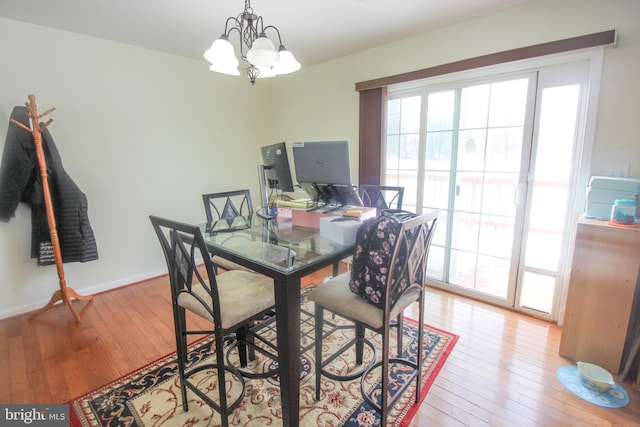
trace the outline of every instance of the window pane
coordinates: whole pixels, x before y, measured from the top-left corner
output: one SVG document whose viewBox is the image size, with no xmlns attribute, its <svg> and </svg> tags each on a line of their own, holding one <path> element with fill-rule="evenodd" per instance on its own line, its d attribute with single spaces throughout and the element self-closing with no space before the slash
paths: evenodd
<svg viewBox="0 0 640 427">
<path fill-rule="evenodd" d="M 433 237 L 432 241 L 432 245 L 439 246 L 446 246 L 446 239 L 448 227 L 448 210 L 442 210 L 437 225 L 436 232 Z"/>
<path fill-rule="evenodd" d="M 445 131 L 441 132 L 428 132 L 427 137 L 425 155 L 425 170 L 450 170 L 451 166 L 452 144 L 453 133 L 450 131 Z"/>
<path fill-rule="evenodd" d="M 398 170 L 398 180 L 397 185 L 404 187 L 403 204 L 403 209 L 409 211 L 416 212 L 418 188 L 418 171 L 414 169 L 415 170 Z"/>
<path fill-rule="evenodd" d="M 401 122 L 400 133 L 418 133 L 420 129 L 421 101 L 421 96 L 414 96 L 416 97 L 402 98 L 402 102 L 400 122 Z"/>
<path fill-rule="evenodd" d="M 482 211 L 485 213 L 513 217 L 516 213 L 516 207 L 515 203 L 516 191 L 518 184 L 518 174 L 490 173 L 484 174 L 484 181 L 482 191 Z"/>
<path fill-rule="evenodd" d="M 387 135 L 386 144 L 386 151 L 385 164 L 386 162 L 387 174 L 391 171 L 396 171 L 399 167 L 400 145 L 400 140 L 399 135 Z"/>
<path fill-rule="evenodd" d="M 383 178 L 386 185 L 395 186 L 400 185 L 398 184 L 399 178 L 399 171 L 396 169 L 390 170 L 392 169 L 387 169 Z"/>
<path fill-rule="evenodd" d="M 430 132 L 444 130 L 449 130 L 453 129 L 453 125 L 455 96 L 455 91 L 445 91 L 447 92 L 431 93 L 428 97 L 427 122 L 427 131 Z"/>
<path fill-rule="evenodd" d="M 423 207 L 427 209 L 435 209 L 433 208 L 443 209 L 447 208 L 449 204 L 449 192 L 450 172 L 433 172 L 429 171 L 425 173 L 423 197 Z"/>
<path fill-rule="evenodd" d="M 455 202 L 456 210 L 470 212 L 480 212 L 482 203 L 484 174 L 475 172 L 460 172 L 457 174 L 456 197 Z"/>
<path fill-rule="evenodd" d="M 476 274 L 476 285 L 475 289 L 480 292 L 502 298 L 506 297 L 508 290 L 510 267 L 510 260 L 500 258 L 478 255 L 478 264 Z"/>
<path fill-rule="evenodd" d="M 401 104 L 401 100 L 397 99 L 389 100 L 387 106 L 387 134 L 400 134 L 400 120 Z"/>
<path fill-rule="evenodd" d="M 496 83 L 491 84 L 491 101 L 489 117 L 489 127 L 508 126 L 522 126 L 524 122 L 528 85 L 528 79 L 515 80 Z"/>
<path fill-rule="evenodd" d="M 577 84 L 560 87 L 548 88 L 543 91 L 540 123 L 535 174 L 535 179 L 568 181 L 570 177 L 570 165 L 573 159 L 575 134 L 578 115 L 580 88 Z"/>
<path fill-rule="evenodd" d="M 560 264 L 564 226 L 563 219 L 566 215 L 567 201 L 569 199 L 570 167 L 572 163 L 579 95 L 579 87 L 573 85 L 545 89 L 542 96 L 540 128 L 532 189 L 532 199 L 525 256 L 526 265 L 555 272 Z"/>
<path fill-rule="evenodd" d="M 550 314 L 552 310 L 556 281 L 555 277 L 546 276 L 529 272 L 525 272 L 522 284 L 521 301 L 522 306 Z"/>
<path fill-rule="evenodd" d="M 432 242 L 429 252 L 427 263 L 427 277 L 440 281 L 444 281 L 444 261 L 445 251 L 443 247 L 435 246 Z"/>
<path fill-rule="evenodd" d="M 383 176 L 383 184 L 405 186 L 403 208 L 410 210 L 415 210 L 418 188 L 417 178 L 418 174 L 420 124 L 421 110 L 421 96 L 412 96 L 405 98 L 396 99 L 388 101 L 387 124 L 387 131 L 385 151 L 385 166 L 386 170 Z"/>
<path fill-rule="evenodd" d="M 458 212 L 454 212 L 453 219 L 453 223 L 451 224 L 453 233 L 452 234 L 451 247 L 457 249 L 463 250 L 471 252 L 476 252 L 477 248 L 480 222 L 480 216 L 477 214 Z"/>
<path fill-rule="evenodd" d="M 512 249 L 513 240 L 514 218 L 497 215 L 482 215 L 481 219 L 479 245 L 478 252 L 482 254 L 505 258 L 506 259 L 510 258 Z"/>
<path fill-rule="evenodd" d="M 452 249 L 450 253 L 451 258 L 450 263 L 449 279 L 450 283 L 459 286 L 469 289 L 474 289 L 475 285 L 475 277 L 477 258 L 476 253 L 469 253 Z"/>
<path fill-rule="evenodd" d="M 399 158 L 399 168 L 406 169 L 417 170 L 418 165 L 419 143 L 419 135 L 414 133 L 410 134 L 404 134 L 400 135 Z"/>
<path fill-rule="evenodd" d="M 518 172 L 520 168 L 521 151 L 523 139 L 523 127 L 514 127 L 512 128 L 496 128 L 488 130 L 487 138 L 486 169 L 492 171 Z"/>
<path fill-rule="evenodd" d="M 484 85 L 469 87 L 462 90 L 460 110 L 460 129 L 465 129 L 482 128 L 486 127 L 488 119 L 489 100 L 490 92 L 490 85 Z"/>
<path fill-rule="evenodd" d="M 485 167 L 484 159 L 485 153 L 485 147 L 486 129 L 477 130 L 459 131 L 458 158 L 458 162 L 457 166 L 459 170 L 472 171 L 482 171 Z"/>
</svg>

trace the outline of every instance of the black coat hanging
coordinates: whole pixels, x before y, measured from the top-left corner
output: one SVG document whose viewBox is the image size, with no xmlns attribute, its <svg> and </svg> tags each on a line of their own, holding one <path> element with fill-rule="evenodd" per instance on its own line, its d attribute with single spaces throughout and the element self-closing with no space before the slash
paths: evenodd
<svg viewBox="0 0 640 427">
<path fill-rule="evenodd" d="M 13 216 L 19 202 L 32 202 L 32 211 L 36 205 L 36 215 L 32 220 L 38 245 L 37 252 L 43 257 L 42 243 L 46 243 L 42 222 L 47 225 L 53 259 L 57 268 L 60 289 L 54 292 L 48 303 L 29 317 L 31 319 L 48 310 L 61 301 L 67 305 L 78 323 L 82 319 L 72 304 L 72 300 L 89 300 L 83 311 L 93 302 L 93 296 L 81 296 L 66 284 L 60 238 L 57 226 L 56 214 L 62 219 L 61 224 L 65 230 L 65 245 L 68 249 L 68 260 L 86 261 L 98 258 L 94 236 L 86 216 L 87 198 L 77 187 L 62 168 L 60 157 L 46 128 L 52 122 L 40 123 L 40 118 L 52 112 L 55 107 L 38 116 L 34 95 L 29 95 L 29 101 L 25 107 L 16 107 L 13 112 L 6 144 L 15 136 L 13 147 L 9 147 L 9 161 L 4 156 L 0 170 L 0 219 L 7 219 Z M 49 175 L 59 188 L 53 195 L 49 184 Z M 46 151 L 53 163 L 49 169 L 43 141 L 43 131 L 45 135 Z M 71 206 L 70 215 L 67 206 L 61 204 L 66 198 Z M 26 150 L 20 156 L 16 146 Z M 38 174 L 33 172 L 33 164 L 37 164 Z M 84 210 L 84 219 L 78 217 L 78 213 Z M 58 209 L 57 213 L 54 205 L 54 196 Z M 40 207 L 44 205 L 44 219 Z M 35 249 L 32 244 L 32 256 Z M 10 158 L 16 153 L 15 159 Z"/>
</svg>

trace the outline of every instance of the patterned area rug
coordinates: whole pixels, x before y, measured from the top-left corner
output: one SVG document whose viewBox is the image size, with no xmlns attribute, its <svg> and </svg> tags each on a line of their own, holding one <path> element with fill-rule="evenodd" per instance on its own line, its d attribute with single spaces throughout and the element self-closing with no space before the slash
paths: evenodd
<svg viewBox="0 0 640 427">
<path fill-rule="evenodd" d="M 71 426 L 219 426 L 221 420 L 216 412 L 188 390 L 189 412 L 183 412 L 175 357 L 173 353 L 101 388 L 71 402 Z M 379 415 L 365 403 L 361 395 L 359 378 L 352 381 L 338 382 L 322 377 L 321 401 L 315 401 L 313 342 L 313 303 L 307 302 L 302 304 L 301 325 L 303 353 L 301 364 L 300 426 L 364 426 L 379 425 Z M 246 379 L 246 394 L 240 406 L 231 414 L 230 426 L 253 426 L 282 425 L 278 377 L 263 379 Z M 421 403 L 457 340 L 457 336 L 425 325 L 422 349 L 424 356 Z M 410 386 L 396 405 L 388 420 L 389 426 L 407 426 L 420 405 L 413 401 L 414 386 Z M 207 338 L 191 345 L 189 354 L 192 363 L 205 363 L 212 358 L 211 340 Z M 325 354 L 329 354 L 353 337 L 353 328 L 345 328 L 325 339 Z M 404 323 L 404 351 L 413 354 L 417 341 L 417 322 L 407 319 Z M 354 350 L 349 350 L 328 369 L 344 373 L 354 368 Z M 215 372 L 204 370 L 200 379 L 201 388 L 210 390 L 212 396 L 217 396 L 216 377 Z M 257 361 L 249 367 L 254 371 L 264 371 L 274 368 L 272 360 L 258 356 Z M 367 393 L 376 393 L 380 371 L 375 369 L 366 381 Z M 394 365 L 390 389 L 401 385 L 404 367 Z M 226 375 L 231 397 L 237 394 L 240 388 L 231 375 Z M 380 352 L 381 345 L 377 334 L 369 334 L 369 338 Z M 326 321 L 338 325 L 349 325 L 346 321 L 328 316 Z M 365 346 L 365 363 L 372 358 L 372 352 Z M 275 329 L 267 332 L 275 342 Z M 391 344 L 395 348 L 396 336 L 392 332 Z"/>
</svg>

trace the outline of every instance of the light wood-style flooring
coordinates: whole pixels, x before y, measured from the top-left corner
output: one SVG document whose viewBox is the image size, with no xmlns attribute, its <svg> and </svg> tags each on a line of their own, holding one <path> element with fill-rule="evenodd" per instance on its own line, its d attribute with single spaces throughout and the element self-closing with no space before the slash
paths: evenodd
<svg viewBox="0 0 640 427">
<path fill-rule="evenodd" d="M 640 392 L 632 389 L 631 382 L 623 383 L 630 396 L 630 405 L 621 409 L 608 409 L 588 404 L 564 389 L 556 378 L 556 369 L 573 362 L 558 356 L 561 329 L 553 324 L 430 288 L 426 303 L 426 323 L 459 335 L 459 340 L 410 425 L 413 426 L 640 426 Z M 84 312 L 82 324 L 77 324 L 66 306 L 60 305 L 31 321 L 24 315 L 0 321 L 0 403 L 20 403 L 27 404 L 62 403 L 89 392 L 173 351 L 175 347 L 167 277 L 161 277 L 96 295 L 93 304 Z M 316 276 L 307 278 L 305 283 L 321 283 L 324 271 Z M 85 302 L 76 302 L 78 310 Z M 416 318 L 416 313 L 406 312 L 410 316 Z"/>
</svg>

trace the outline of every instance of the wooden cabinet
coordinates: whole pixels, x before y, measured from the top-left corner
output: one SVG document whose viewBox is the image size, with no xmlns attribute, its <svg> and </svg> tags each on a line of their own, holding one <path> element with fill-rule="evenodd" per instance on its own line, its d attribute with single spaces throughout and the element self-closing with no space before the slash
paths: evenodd
<svg viewBox="0 0 640 427">
<path fill-rule="evenodd" d="M 560 355 L 574 360 L 594 363 L 616 374 L 620 372 L 621 362 L 638 276 L 640 261 L 640 229 L 625 228 L 610 226 L 604 221 L 581 219 L 578 225 L 560 347 Z"/>
</svg>

